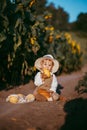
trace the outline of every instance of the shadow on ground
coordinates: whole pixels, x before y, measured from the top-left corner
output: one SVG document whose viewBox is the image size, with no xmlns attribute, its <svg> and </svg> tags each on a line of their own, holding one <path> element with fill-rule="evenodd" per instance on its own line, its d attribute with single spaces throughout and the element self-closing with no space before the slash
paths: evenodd
<svg viewBox="0 0 87 130">
<path fill-rule="evenodd" d="M 65 122 L 63 126 L 62 126 L 60 130 L 87 130 L 87 99 L 77 98 L 78 99 L 71 100 L 64 105 L 64 110 L 66 113 Z"/>
</svg>

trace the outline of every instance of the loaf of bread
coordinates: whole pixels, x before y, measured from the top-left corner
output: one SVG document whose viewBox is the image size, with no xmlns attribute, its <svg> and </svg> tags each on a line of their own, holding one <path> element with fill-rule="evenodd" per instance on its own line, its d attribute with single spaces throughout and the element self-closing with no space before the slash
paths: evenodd
<svg viewBox="0 0 87 130">
<path fill-rule="evenodd" d="M 48 69 L 44 68 L 43 71 L 44 74 L 48 77 L 52 76 L 50 75 L 50 71 Z"/>
<path fill-rule="evenodd" d="M 50 96 L 50 92 L 47 91 L 47 90 L 40 88 L 38 91 L 38 93 L 44 96 L 44 98 L 45 96 L 47 100 Z"/>
</svg>

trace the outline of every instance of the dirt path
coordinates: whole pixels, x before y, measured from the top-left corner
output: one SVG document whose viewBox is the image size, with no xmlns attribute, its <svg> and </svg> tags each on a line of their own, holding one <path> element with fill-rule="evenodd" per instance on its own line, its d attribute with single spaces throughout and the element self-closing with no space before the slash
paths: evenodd
<svg viewBox="0 0 87 130">
<path fill-rule="evenodd" d="M 7 91 L 1 91 L 0 94 L 0 130 L 20 130 L 18 129 L 25 130 L 75 130 L 77 127 L 77 130 L 86 130 L 87 128 L 86 124 L 87 118 L 87 94 L 84 94 L 80 96 L 79 97 L 75 91 L 74 92 L 75 87 L 80 79 L 81 79 L 85 72 L 87 72 L 87 65 L 85 65 L 81 70 L 77 72 L 73 72 L 72 74 L 62 75 L 58 77 L 59 85 L 60 83 L 63 87 L 63 89 L 61 89 L 62 96 L 64 96 L 69 100 L 66 102 L 62 101 L 50 102 L 39 102 L 35 101 L 31 103 L 23 104 L 12 104 L 5 101 L 6 97 L 10 94 L 15 93 L 22 93 L 26 95 L 33 92 L 34 88 L 34 85 L 32 81 L 24 86 L 21 86 L 15 90 L 16 89 L 14 89 Z M 85 113 L 82 113 L 82 109 L 83 111 Z M 84 115 L 84 119 L 83 117 Z"/>
</svg>

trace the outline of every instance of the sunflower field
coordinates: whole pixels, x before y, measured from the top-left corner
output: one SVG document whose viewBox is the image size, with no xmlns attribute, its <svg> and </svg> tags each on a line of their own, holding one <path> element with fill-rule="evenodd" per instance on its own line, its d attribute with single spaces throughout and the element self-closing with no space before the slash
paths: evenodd
<svg viewBox="0 0 87 130">
<path fill-rule="evenodd" d="M 8 87 L 11 85 L 13 86 L 26 83 L 31 79 L 33 79 L 34 76 L 36 72 L 36 68 L 34 67 L 34 63 L 37 58 L 49 53 L 53 55 L 60 63 L 60 73 L 65 72 L 71 72 L 79 69 L 81 66 L 82 53 L 79 44 L 75 41 L 74 40 L 69 33 L 65 32 L 60 32 L 59 30 L 55 30 L 53 26 L 49 24 L 48 20 L 53 18 L 51 13 L 46 11 L 41 15 L 36 15 L 35 5 L 36 5 L 37 0 L 15 0 L 15 2 L 11 2 L 10 0 L 3 0 L 5 1 L 0 1 L 1 6 L 0 7 L 0 85 L 0 89 L 3 89 L 3 86 Z"/>
</svg>

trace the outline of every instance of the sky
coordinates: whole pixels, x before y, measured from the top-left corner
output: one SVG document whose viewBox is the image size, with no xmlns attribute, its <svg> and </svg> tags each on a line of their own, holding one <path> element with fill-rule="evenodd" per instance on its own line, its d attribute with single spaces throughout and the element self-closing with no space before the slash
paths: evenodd
<svg viewBox="0 0 87 130">
<path fill-rule="evenodd" d="M 77 17 L 81 12 L 86 13 L 87 13 L 87 0 L 47 0 L 49 5 L 50 2 L 54 3 L 55 7 L 58 8 L 58 6 L 64 7 L 62 8 L 68 13 L 70 18 L 69 17 L 69 22 L 73 22 L 76 21 Z"/>
</svg>

